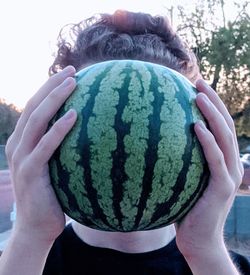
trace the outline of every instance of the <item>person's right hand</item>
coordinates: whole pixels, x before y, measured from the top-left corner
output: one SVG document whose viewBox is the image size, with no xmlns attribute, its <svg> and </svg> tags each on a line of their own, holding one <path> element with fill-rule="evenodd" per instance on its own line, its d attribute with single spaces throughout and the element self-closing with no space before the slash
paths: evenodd
<svg viewBox="0 0 250 275">
<path fill-rule="evenodd" d="M 73 91 L 76 85 L 74 77 L 75 70 L 72 66 L 68 66 L 62 71 L 51 77 L 28 102 L 19 120 L 13 133 L 9 139 L 6 146 L 6 153 L 11 174 L 17 209 L 16 221 L 14 231 L 47 241 L 52 242 L 62 231 L 65 225 L 65 217 L 57 200 L 50 182 L 48 162 L 53 153 L 73 126 L 76 120 L 76 113 L 73 109 L 68 112 L 61 118 L 47 131 L 49 122 L 60 107 Z"/>
</svg>

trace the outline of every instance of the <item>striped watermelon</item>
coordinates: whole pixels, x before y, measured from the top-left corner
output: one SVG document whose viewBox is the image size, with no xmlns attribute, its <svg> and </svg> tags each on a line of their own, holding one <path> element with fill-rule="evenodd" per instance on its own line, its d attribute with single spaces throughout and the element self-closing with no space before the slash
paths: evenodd
<svg viewBox="0 0 250 275">
<path fill-rule="evenodd" d="M 71 108 L 77 109 L 78 118 L 75 126 L 55 153 L 49 162 L 52 185 L 65 213 L 77 221 L 92 228 L 109 231 L 131 231 L 155 229 L 172 223 L 183 217 L 190 209 L 200 196 L 206 186 L 209 173 L 205 159 L 193 130 L 193 123 L 202 117 L 195 104 L 196 90 L 188 80 L 178 73 L 163 66 L 147 62 L 127 60 L 113 60 L 99 63 L 88 67 L 77 73 L 77 88 L 55 116 L 55 121 Z"/>
</svg>

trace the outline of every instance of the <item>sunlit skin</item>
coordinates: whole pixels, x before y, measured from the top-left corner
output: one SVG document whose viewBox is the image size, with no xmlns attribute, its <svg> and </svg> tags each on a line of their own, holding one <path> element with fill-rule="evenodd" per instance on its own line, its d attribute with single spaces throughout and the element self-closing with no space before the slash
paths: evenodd
<svg viewBox="0 0 250 275">
<path fill-rule="evenodd" d="M 75 70 L 71 65 L 59 73 L 51 77 L 28 102 L 6 147 L 6 151 L 14 189 L 16 198 L 17 212 L 17 217 L 11 238 L 0 260 L 0 275 L 15 274 L 41 274 L 48 254 L 54 241 L 63 230 L 65 226 L 65 216 L 61 209 L 50 184 L 48 168 L 48 160 L 70 130 L 76 121 L 76 112 L 72 109 L 56 122 L 47 133 L 46 131 L 48 123 L 63 103 L 73 91 L 76 85 L 74 77 Z M 192 270 L 193 274 L 238 274 L 238 273 L 230 258 L 223 239 L 223 229 L 226 218 L 242 179 L 243 169 L 239 156 L 235 130 L 232 120 L 226 108 L 215 92 L 202 80 L 198 80 L 196 86 L 199 91 L 196 100 L 197 105 L 207 120 L 210 130 L 201 122 L 197 122 L 194 128 L 207 160 L 211 174 L 208 187 L 198 202 L 181 223 L 175 224 L 177 245 Z M 172 226 L 156 231 L 130 233 L 127 237 L 129 241 L 124 243 L 124 233 L 109 233 L 111 237 L 104 233 L 85 228 L 75 222 L 73 227 L 78 235 L 87 242 L 97 246 L 106 246 L 128 252 L 141 252 L 156 249 L 168 243 L 175 234 Z M 102 237 L 102 241 L 96 240 Z M 109 244 L 105 241 L 107 237 Z"/>
</svg>

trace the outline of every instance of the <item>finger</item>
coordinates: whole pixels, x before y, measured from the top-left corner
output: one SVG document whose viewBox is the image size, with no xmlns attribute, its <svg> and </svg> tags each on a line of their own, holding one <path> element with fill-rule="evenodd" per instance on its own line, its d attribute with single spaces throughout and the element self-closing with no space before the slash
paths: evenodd
<svg viewBox="0 0 250 275">
<path fill-rule="evenodd" d="M 31 114 L 37 107 L 48 95 L 51 91 L 52 91 L 63 82 L 66 78 L 74 75 L 75 71 L 74 67 L 68 65 L 65 69 L 49 78 L 48 80 L 38 91 L 28 102 L 22 114 L 22 116 L 18 123 L 17 127 L 23 129 L 28 119 Z"/>
<path fill-rule="evenodd" d="M 76 111 L 72 109 L 71 109 L 53 125 L 50 129 L 40 140 L 36 147 L 30 155 L 30 159 L 31 163 L 37 164 L 38 167 L 40 167 L 47 164 L 49 160 L 55 151 L 61 143 L 65 137 L 71 129 L 76 121 L 77 115 Z"/>
<path fill-rule="evenodd" d="M 203 79 L 199 79 L 196 83 L 196 87 L 198 90 L 198 91 L 203 93 L 206 94 L 209 99 L 215 106 L 221 114 L 222 114 L 231 130 L 234 131 L 235 129 L 233 120 L 226 107 L 223 102 L 218 95 Z"/>
<path fill-rule="evenodd" d="M 225 119 L 227 123 L 233 134 L 234 140 L 234 145 L 236 149 L 238 157 L 238 165 L 241 166 L 239 156 L 240 153 L 238 144 L 236 132 L 233 119 L 232 118 L 223 102 L 218 95 L 203 79 L 199 79 L 196 83 L 196 87 L 198 90 L 198 91 L 203 93 L 206 94 L 209 99 L 223 116 Z M 241 169 L 243 173 L 242 166 L 241 168 Z"/>
<path fill-rule="evenodd" d="M 76 85 L 75 79 L 71 78 L 67 78 L 64 82 L 52 91 L 42 102 L 34 111 L 29 118 L 25 127 L 20 143 L 20 148 L 18 152 L 20 156 L 29 154 L 34 148 L 37 144 L 46 131 L 47 130 L 49 121 L 50 121 L 61 106 L 73 91 Z"/>
<path fill-rule="evenodd" d="M 209 187 L 214 189 L 216 194 L 223 194 L 227 196 L 230 196 L 232 192 L 232 187 L 234 191 L 236 186 L 227 186 L 222 183 L 229 182 L 229 178 L 228 171 L 225 163 L 223 154 L 216 141 L 212 133 L 207 129 L 205 125 L 202 121 L 197 121 L 194 127 L 195 132 L 200 143 L 202 147 L 205 157 L 207 161 L 210 172 L 210 184 L 214 185 Z M 220 182 L 222 184 L 214 184 Z"/>
<path fill-rule="evenodd" d="M 238 165 L 238 155 L 237 150 L 234 145 L 234 139 L 233 134 L 231 130 L 227 124 L 224 117 L 217 109 L 209 99 L 206 95 L 201 93 L 197 95 L 196 101 L 197 105 L 208 122 L 210 128 L 221 151 L 224 157 L 228 170 L 233 174 Z"/>
<path fill-rule="evenodd" d="M 65 69 L 49 78 L 46 82 L 38 91 L 28 102 L 24 110 L 21 115 L 20 119 L 18 120 L 17 124 L 13 133 L 10 137 L 7 144 L 6 148 L 6 152 L 9 157 L 13 154 L 14 149 L 19 142 L 23 132 L 23 130 L 31 114 L 43 100 L 47 97 L 49 93 L 64 81 L 67 77 L 72 76 L 75 74 L 75 70 L 73 66 L 67 66 Z"/>
<path fill-rule="evenodd" d="M 218 95 L 203 79 L 199 79 L 196 84 L 196 89 L 197 87 L 198 91 L 203 93 L 207 95 L 207 96 L 210 100 L 224 117 L 228 125 L 232 131 L 235 135 L 235 140 L 236 138 L 236 134 L 233 120 L 226 107 L 223 102 Z"/>
</svg>

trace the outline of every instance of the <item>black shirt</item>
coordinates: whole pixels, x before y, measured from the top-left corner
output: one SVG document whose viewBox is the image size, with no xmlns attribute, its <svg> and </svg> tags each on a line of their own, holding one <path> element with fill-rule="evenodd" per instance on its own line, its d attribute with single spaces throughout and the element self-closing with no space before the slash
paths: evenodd
<svg viewBox="0 0 250 275">
<path fill-rule="evenodd" d="M 55 242 L 49 254 L 44 270 L 43 275 L 99 275 L 134 275 L 132 274 L 141 275 L 139 274 L 148 275 L 178 275 L 188 275 L 192 273 L 187 263 L 177 247 L 175 239 L 172 240 L 169 244 L 162 248 L 151 252 L 139 253 L 135 253 L 133 254 L 121 252 L 112 249 L 93 247 L 83 242 L 75 233 L 70 223 L 65 229 Z M 250 274 L 250 264 L 246 258 L 233 252 L 230 252 L 232 259 L 241 272 L 241 274 Z"/>
</svg>

